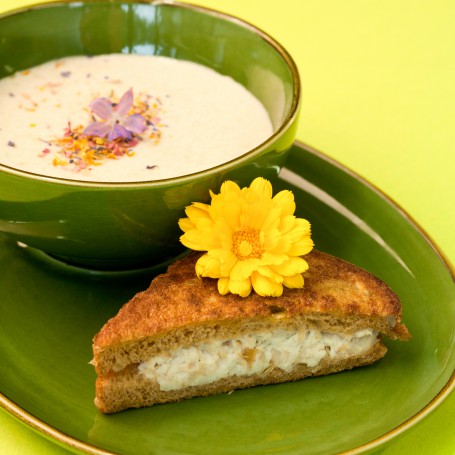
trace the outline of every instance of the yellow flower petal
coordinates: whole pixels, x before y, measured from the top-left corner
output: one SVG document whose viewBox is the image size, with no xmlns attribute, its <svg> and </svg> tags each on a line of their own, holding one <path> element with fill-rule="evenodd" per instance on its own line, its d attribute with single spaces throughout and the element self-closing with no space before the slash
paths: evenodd
<svg viewBox="0 0 455 455">
<path fill-rule="evenodd" d="M 249 201 L 245 205 L 240 217 L 240 224 L 241 226 L 259 230 L 261 229 L 267 217 L 268 213 L 271 208 L 270 200 L 266 200 L 262 198 L 258 198 L 254 193 L 249 199 Z"/>
<path fill-rule="evenodd" d="M 263 244 L 266 251 L 272 251 L 277 245 L 280 241 L 281 237 L 281 232 L 277 229 L 268 229 L 267 231 L 263 231 L 264 240 Z"/>
<path fill-rule="evenodd" d="M 277 265 L 272 265 L 271 268 L 276 272 L 284 276 L 292 276 L 296 274 L 305 272 L 308 268 L 308 264 L 303 258 L 297 257 L 290 257 L 289 259 L 281 264 Z"/>
<path fill-rule="evenodd" d="M 267 266 L 262 266 L 258 268 L 257 272 L 263 276 L 266 277 L 272 281 L 278 283 L 283 283 L 284 279 L 284 277 L 280 274 L 273 270 L 271 267 Z"/>
<path fill-rule="evenodd" d="M 193 204 L 187 207 L 186 206 L 185 212 L 188 217 L 196 225 L 199 220 L 203 219 L 205 220 L 210 219 L 210 216 L 208 211 L 200 207 L 195 204 Z"/>
<path fill-rule="evenodd" d="M 242 200 L 239 194 L 229 194 L 223 195 L 213 195 L 212 204 L 210 210 L 210 217 L 217 222 L 221 222 L 225 225 L 230 227 L 231 231 L 236 229 L 241 225 L 242 204 Z"/>
<path fill-rule="evenodd" d="M 301 256 L 309 253 L 313 248 L 314 244 L 310 237 L 305 237 L 304 239 L 291 245 L 291 246 L 288 251 L 288 254 L 292 256 Z"/>
<path fill-rule="evenodd" d="M 261 228 L 262 231 L 266 232 L 270 230 L 280 230 L 281 232 L 280 224 L 281 226 L 281 209 L 278 207 L 272 207 L 268 212 L 267 216 L 263 222 Z"/>
<path fill-rule="evenodd" d="M 231 194 L 229 193 L 239 194 L 241 191 L 240 187 L 234 182 L 229 180 L 224 182 L 221 186 L 220 190 L 220 194 Z"/>
<path fill-rule="evenodd" d="M 186 232 L 192 229 L 195 229 L 196 227 L 192 221 L 188 218 L 181 218 L 178 223 L 178 224 L 180 228 L 183 232 Z"/>
<path fill-rule="evenodd" d="M 209 231 L 193 229 L 186 232 L 180 238 L 181 243 L 188 248 L 198 251 L 208 251 L 215 248 L 218 248 L 220 244 L 219 238 L 217 238 L 216 233 Z"/>
<path fill-rule="evenodd" d="M 261 259 L 262 259 L 262 263 L 270 265 L 276 266 L 281 264 L 289 259 L 289 257 L 287 254 L 270 252 L 271 251 L 267 251 L 265 252 L 264 252 Z"/>
<path fill-rule="evenodd" d="M 284 234 L 290 231 L 294 226 L 296 222 L 296 217 L 292 215 L 285 215 L 287 216 L 282 216 L 280 219 L 280 224 L 278 227 L 279 231 L 283 234 Z"/>
<path fill-rule="evenodd" d="M 218 234 L 220 243 L 220 247 L 226 250 L 232 250 L 232 241 L 233 231 L 232 227 L 228 224 L 224 218 L 220 218 L 215 220 L 211 227 L 212 230 Z"/>
<path fill-rule="evenodd" d="M 303 275 L 299 273 L 291 276 L 284 277 L 283 285 L 289 288 L 303 288 L 304 284 L 304 280 Z"/>
<path fill-rule="evenodd" d="M 230 277 L 232 269 L 238 261 L 237 257 L 229 250 L 227 250 L 220 248 L 222 249 L 216 249 L 210 250 L 207 254 L 213 258 L 213 259 L 218 261 L 220 269 L 219 270 L 219 277 Z"/>
<path fill-rule="evenodd" d="M 229 291 L 234 294 L 237 294 L 242 297 L 246 297 L 251 293 L 252 287 L 250 278 L 243 280 L 233 280 L 232 277 L 229 281 Z"/>
<path fill-rule="evenodd" d="M 208 204 L 194 203 L 186 208 L 185 212 L 189 218 L 183 218 L 179 220 L 179 226 L 185 233 L 191 229 L 198 229 L 204 226 L 209 226 L 213 223 L 208 212 Z"/>
<path fill-rule="evenodd" d="M 246 260 L 238 260 L 232 269 L 230 275 L 232 280 L 238 281 L 242 281 L 249 278 L 253 272 L 253 271 L 257 270 L 258 266 L 260 265 L 260 261 L 255 259 L 248 259 Z"/>
<path fill-rule="evenodd" d="M 272 187 L 271 183 L 267 180 L 261 177 L 257 177 L 259 178 L 254 179 L 250 186 L 251 190 L 252 190 L 258 194 L 268 199 L 272 198 Z"/>
<path fill-rule="evenodd" d="M 266 296 L 277 297 L 281 296 L 283 292 L 283 287 L 281 283 L 277 283 L 262 275 L 256 272 L 253 274 L 251 279 L 253 288 L 256 293 L 262 296 Z"/>
<path fill-rule="evenodd" d="M 200 257 L 196 263 L 195 270 L 196 268 L 196 273 L 198 277 L 203 277 L 218 278 L 220 275 L 220 263 L 215 257 L 205 254 Z"/>
<path fill-rule="evenodd" d="M 304 219 L 301 219 L 297 218 L 294 226 L 290 231 L 285 234 L 286 238 L 290 239 L 293 243 L 298 241 L 302 239 L 303 237 L 308 236 L 309 236 L 310 232 L 310 225 L 308 221 Z"/>
<path fill-rule="evenodd" d="M 273 198 L 273 202 L 274 206 L 279 206 L 282 211 L 282 216 L 293 215 L 296 209 L 296 205 L 294 200 L 294 196 L 292 192 L 288 190 L 283 190 L 275 195 Z"/>
<path fill-rule="evenodd" d="M 203 203 L 197 202 L 193 202 L 191 205 L 203 211 L 208 212 L 209 212 L 210 208 L 210 204 Z"/>
<path fill-rule="evenodd" d="M 289 248 L 293 245 L 290 239 L 282 235 L 278 229 L 275 230 L 271 230 L 266 233 L 265 237 L 264 248 L 269 251 L 278 254 L 283 253 L 288 254 Z"/>
<path fill-rule="evenodd" d="M 231 201 L 224 204 L 223 209 L 223 219 L 226 225 L 230 227 L 231 232 L 236 229 L 240 226 L 241 212 L 241 208 L 237 201 Z"/>
<path fill-rule="evenodd" d="M 219 278 L 217 284 L 218 291 L 221 295 L 225 295 L 229 293 L 229 278 Z"/>
</svg>

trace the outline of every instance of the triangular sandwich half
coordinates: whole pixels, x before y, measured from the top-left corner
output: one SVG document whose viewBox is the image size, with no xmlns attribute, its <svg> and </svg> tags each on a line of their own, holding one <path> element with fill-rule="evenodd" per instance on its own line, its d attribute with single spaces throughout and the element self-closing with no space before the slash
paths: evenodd
<svg viewBox="0 0 455 455">
<path fill-rule="evenodd" d="M 330 255 L 314 250 L 304 257 L 309 265 L 303 289 L 285 289 L 282 297 L 261 297 L 254 293 L 245 298 L 230 294 L 222 297 L 217 291 L 216 280 L 195 277 L 195 263 L 200 254 L 193 253 L 171 265 L 166 273 L 155 278 L 147 290 L 139 293 L 123 306 L 117 315 L 107 322 L 93 340 L 94 365 L 97 373 L 95 404 L 101 412 L 111 413 L 126 409 L 227 392 L 237 389 L 296 380 L 311 376 L 324 375 L 373 363 L 385 355 L 386 349 L 380 336 L 404 340 L 411 336 L 401 321 L 401 305 L 398 298 L 387 285 L 366 271 Z"/>
</svg>

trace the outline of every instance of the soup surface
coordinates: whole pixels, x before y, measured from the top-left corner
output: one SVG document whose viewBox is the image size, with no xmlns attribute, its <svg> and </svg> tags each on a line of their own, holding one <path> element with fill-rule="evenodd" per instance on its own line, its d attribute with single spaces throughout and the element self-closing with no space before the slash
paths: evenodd
<svg viewBox="0 0 455 455">
<path fill-rule="evenodd" d="M 247 152 L 267 139 L 273 131 L 269 116 L 262 104 L 239 83 L 202 65 L 165 57 L 125 54 L 111 54 L 91 57 L 79 56 L 48 62 L 0 80 L 0 163 L 14 168 L 44 175 L 69 179 L 105 182 L 126 182 L 155 180 L 193 173 L 221 164 Z"/>
</svg>

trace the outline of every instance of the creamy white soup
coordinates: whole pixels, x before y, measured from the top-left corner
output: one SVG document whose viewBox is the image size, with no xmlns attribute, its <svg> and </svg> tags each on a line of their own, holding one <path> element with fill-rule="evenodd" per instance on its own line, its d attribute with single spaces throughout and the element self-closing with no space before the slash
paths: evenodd
<svg viewBox="0 0 455 455">
<path fill-rule="evenodd" d="M 165 57 L 119 54 L 88 57 L 84 56 L 70 57 L 45 63 L 0 80 L 0 163 L 15 168 L 44 175 L 78 180 L 108 182 L 146 181 L 173 177 L 193 173 L 219 165 L 247 152 L 267 139 L 274 131 L 267 112 L 260 102 L 239 83 L 202 65 Z"/>
</svg>

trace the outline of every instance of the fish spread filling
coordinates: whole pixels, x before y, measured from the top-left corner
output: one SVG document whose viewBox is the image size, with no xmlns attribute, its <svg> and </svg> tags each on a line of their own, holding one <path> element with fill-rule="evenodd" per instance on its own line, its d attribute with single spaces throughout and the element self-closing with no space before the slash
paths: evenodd
<svg viewBox="0 0 455 455">
<path fill-rule="evenodd" d="M 324 358 L 341 359 L 365 353 L 369 351 L 377 341 L 378 333 L 371 329 L 363 329 L 350 333 L 329 333 L 311 329 L 293 332 L 280 329 L 271 332 L 248 335 L 226 340 L 217 340 L 177 349 L 169 354 L 154 356 L 138 365 L 139 372 L 149 379 L 157 381 L 163 391 L 177 390 L 185 387 L 205 385 L 232 376 L 248 376 L 262 373 L 268 369 L 277 367 L 286 372 L 290 372 L 299 364 L 304 364 L 311 368 L 316 367 Z"/>
</svg>

